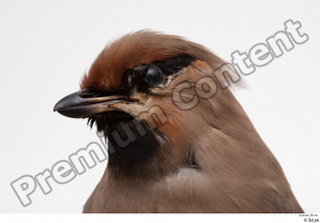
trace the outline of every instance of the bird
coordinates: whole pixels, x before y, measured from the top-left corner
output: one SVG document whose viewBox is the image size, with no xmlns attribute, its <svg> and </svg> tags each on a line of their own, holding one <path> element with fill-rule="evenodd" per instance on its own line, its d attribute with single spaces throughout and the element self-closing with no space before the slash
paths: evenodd
<svg viewBox="0 0 320 223">
<path fill-rule="evenodd" d="M 54 110 L 67 117 L 88 119 L 88 125 L 93 126 L 105 137 L 108 145 L 108 162 L 104 174 L 84 206 L 83 213 L 299 213 L 303 212 L 278 161 L 261 138 L 242 107 L 233 94 L 231 88 L 222 87 L 213 71 L 220 68 L 225 62 L 205 47 L 179 36 L 148 30 L 142 30 L 129 33 L 108 43 L 100 53 L 80 81 L 80 90 L 63 98 L 54 106 Z M 236 77 L 234 72 L 229 77 Z M 242 84 L 234 83 L 236 87 Z"/>
</svg>

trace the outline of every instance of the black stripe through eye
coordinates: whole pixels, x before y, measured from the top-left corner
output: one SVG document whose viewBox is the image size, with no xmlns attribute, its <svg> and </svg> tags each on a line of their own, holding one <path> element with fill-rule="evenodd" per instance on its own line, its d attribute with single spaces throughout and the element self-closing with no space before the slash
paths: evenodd
<svg viewBox="0 0 320 223">
<path fill-rule="evenodd" d="M 189 66 L 195 59 L 195 58 L 187 54 L 180 54 L 180 55 L 170 58 L 166 60 L 155 61 L 151 64 L 158 67 L 162 70 L 165 75 L 171 75 L 178 72 L 182 69 Z"/>
<path fill-rule="evenodd" d="M 119 87 L 129 95 L 134 89 L 140 92 L 149 92 L 151 88 L 163 83 L 167 80 L 167 77 L 173 74 L 177 73 L 184 68 L 188 67 L 196 59 L 188 54 L 180 54 L 176 56 L 169 58 L 165 60 L 156 60 L 149 64 L 136 64 L 137 69 L 127 69 L 124 73 L 122 77 L 121 85 Z"/>
</svg>

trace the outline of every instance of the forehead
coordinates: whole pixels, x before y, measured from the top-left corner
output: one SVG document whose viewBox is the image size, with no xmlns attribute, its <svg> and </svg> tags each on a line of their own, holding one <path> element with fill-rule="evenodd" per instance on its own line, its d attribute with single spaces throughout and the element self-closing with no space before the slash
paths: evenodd
<svg viewBox="0 0 320 223">
<path fill-rule="evenodd" d="M 179 55 L 184 51 L 183 47 L 175 47 L 185 41 L 181 37 L 166 35 L 158 33 L 146 31 L 140 31 L 132 34 L 128 34 L 117 40 L 107 45 L 103 51 L 99 55 L 93 63 L 88 73 L 83 78 L 81 85 L 81 89 L 90 87 L 102 90 L 109 90 L 116 89 L 120 84 L 123 73 L 128 69 L 132 69 L 140 64 L 149 64 L 155 61 L 159 61 Z"/>
</svg>

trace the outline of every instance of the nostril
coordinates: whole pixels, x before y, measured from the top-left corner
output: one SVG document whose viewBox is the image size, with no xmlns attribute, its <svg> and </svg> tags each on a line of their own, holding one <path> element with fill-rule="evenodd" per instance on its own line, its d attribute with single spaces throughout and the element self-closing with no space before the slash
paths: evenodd
<svg viewBox="0 0 320 223">
<path fill-rule="evenodd" d="M 85 98 L 102 97 L 115 95 L 115 92 L 111 91 L 96 91 L 92 89 L 88 88 L 90 89 L 84 89 L 79 92 L 79 97 L 84 98 Z"/>
</svg>

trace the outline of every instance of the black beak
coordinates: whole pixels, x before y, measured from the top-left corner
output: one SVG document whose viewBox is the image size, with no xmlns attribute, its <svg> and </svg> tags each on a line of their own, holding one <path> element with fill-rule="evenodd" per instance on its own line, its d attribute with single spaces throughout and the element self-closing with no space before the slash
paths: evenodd
<svg viewBox="0 0 320 223">
<path fill-rule="evenodd" d="M 117 103 L 128 103 L 130 102 L 128 98 L 123 96 L 111 95 L 113 96 L 90 97 L 86 94 L 86 90 L 82 90 L 68 95 L 57 102 L 52 111 L 57 111 L 61 114 L 68 117 L 75 118 L 86 118 L 91 116 L 91 115 L 109 111 L 114 111 L 114 108 L 109 107 L 109 105 Z"/>
</svg>

